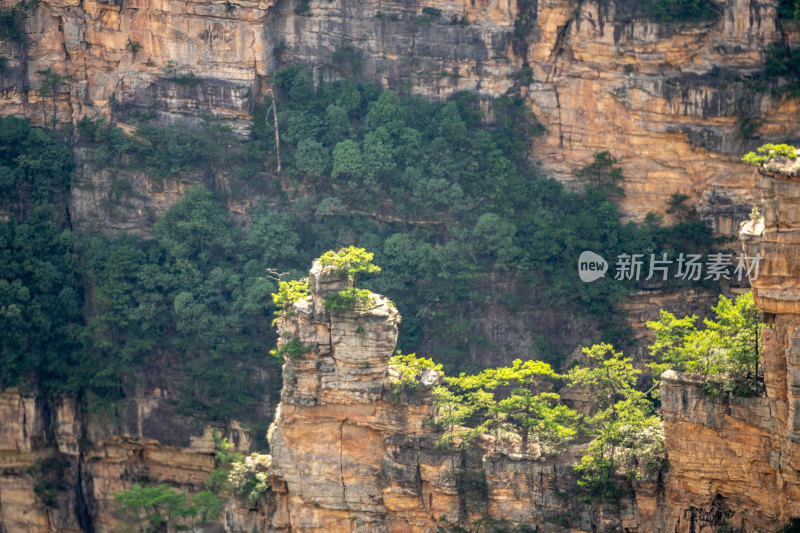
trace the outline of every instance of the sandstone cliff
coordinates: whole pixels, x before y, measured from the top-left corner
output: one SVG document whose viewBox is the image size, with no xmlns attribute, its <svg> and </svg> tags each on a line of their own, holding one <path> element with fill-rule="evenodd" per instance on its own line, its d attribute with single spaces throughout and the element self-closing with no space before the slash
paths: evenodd
<svg viewBox="0 0 800 533">
<path fill-rule="evenodd" d="M 214 467 L 212 427 L 200 425 L 185 416 L 178 415 L 163 389 L 144 389 L 122 403 L 111 412 L 84 412 L 71 398 L 49 399 L 12 389 L 0 393 L 0 497 L 0 527 L 2 531 L 39 533 L 110 532 L 119 530 L 113 500 L 113 493 L 129 488 L 135 483 L 164 483 L 192 493 L 203 488 L 202 482 Z M 232 420 L 223 431 L 239 450 L 250 451 L 250 433 Z"/>
<path fill-rule="evenodd" d="M 700 531 L 726 527 L 744 531 L 774 531 L 783 523 L 800 515 L 800 465 L 797 461 L 800 424 L 799 393 L 800 365 L 796 340 L 800 323 L 797 283 L 799 264 L 797 230 L 797 163 L 784 158 L 763 165 L 761 181 L 764 210 L 764 218 L 743 224 L 741 236 L 748 256 L 761 255 L 758 276 L 752 283 L 757 305 L 774 324 L 774 329 L 762 329 L 764 345 L 762 359 L 766 389 L 766 397 L 725 400 L 709 397 L 696 377 L 669 372 L 662 379 L 661 391 L 666 444 L 670 468 L 666 479 L 661 521 L 670 531 Z"/>
<path fill-rule="evenodd" d="M 438 435 L 425 423 L 433 417 L 431 389 L 440 379 L 433 369 L 422 372 L 412 393 L 392 394 L 398 385 L 398 374 L 388 363 L 396 345 L 399 316 L 390 301 L 376 294 L 368 307 L 349 310 L 325 311 L 323 298 L 353 284 L 351 279 L 315 264 L 310 274 L 311 296 L 296 303 L 278 323 L 283 343 L 296 339 L 308 350 L 296 358 L 287 359 L 283 369 L 284 385 L 271 436 L 271 483 L 275 501 L 261 510 L 265 531 L 352 531 L 431 532 L 439 525 L 446 528 L 466 525 L 485 517 L 532 529 L 540 527 L 548 531 L 609 531 L 625 528 L 629 531 L 651 531 L 651 516 L 657 504 L 657 480 L 642 482 L 638 496 L 623 497 L 619 505 L 587 505 L 577 501 L 573 465 L 580 456 L 581 446 L 550 459 L 493 444 L 488 437 L 474 450 L 466 452 L 443 449 L 436 445 Z"/>
<path fill-rule="evenodd" d="M 597 152 L 608 150 L 621 160 L 627 178 L 622 208 L 629 217 L 640 220 L 650 211 L 663 212 L 665 202 L 674 191 L 687 194 L 719 232 L 732 234 L 758 197 L 754 171 L 737 164 L 739 154 L 759 143 L 758 139 L 744 139 L 738 134 L 740 118 L 764 118 L 758 132 L 774 137 L 797 136 L 797 103 L 754 90 L 746 78 L 763 69 L 762 49 L 775 41 L 797 42 L 797 36 L 778 27 L 775 1 L 737 0 L 718 4 L 722 14 L 716 22 L 665 25 L 625 16 L 627 8 L 605 3 L 546 0 L 537 2 L 401 3 L 337 1 L 207 1 L 177 2 L 43 0 L 32 9 L 19 39 L 0 42 L 0 53 L 9 59 L 1 80 L 0 112 L 31 116 L 40 123 L 49 111 L 50 99 L 38 95 L 42 77 L 36 73 L 47 68 L 72 77 L 56 89 L 57 118 L 73 125 L 82 117 L 104 115 L 121 124 L 141 116 L 197 118 L 205 112 L 220 116 L 243 128 L 267 87 L 267 77 L 282 62 L 302 61 L 312 65 L 321 77 L 334 77 L 354 68 L 361 76 L 403 90 L 439 97 L 461 90 L 474 90 L 491 97 L 508 93 L 524 97 L 548 130 L 532 147 L 545 172 L 566 181 Z M 102 185 L 103 175 L 86 166 L 77 183 L 87 189 Z M 78 197 L 73 207 L 75 217 L 93 219 L 89 203 Z M 333 55 L 337 48 L 361 55 L 350 68 Z M 515 19 L 529 21 L 528 31 L 515 30 Z M 167 202 L 178 201 L 181 186 L 174 186 Z M 158 207 L 157 191 L 141 190 Z"/>
</svg>

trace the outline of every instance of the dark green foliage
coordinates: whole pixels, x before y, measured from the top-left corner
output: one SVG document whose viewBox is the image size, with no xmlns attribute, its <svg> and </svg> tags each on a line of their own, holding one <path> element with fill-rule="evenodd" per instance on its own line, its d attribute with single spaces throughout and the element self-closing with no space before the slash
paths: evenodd
<svg viewBox="0 0 800 533">
<path fill-rule="evenodd" d="M 340 310 L 346 310 L 369 306 L 372 302 L 371 293 L 369 290 L 353 288 L 348 288 L 326 297 L 323 303 L 325 309 L 329 311 Z"/>
<path fill-rule="evenodd" d="M 331 58 L 331 65 L 333 70 L 344 77 L 357 77 L 361 72 L 362 67 L 365 60 L 363 52 L 353 47 L 349 42 L 343 41 L 335 48 Z M 300 0 L 301 2 L 306 0 Z"/>
<path fill-rule="evenodd" d="M 720 15 L 720 11 L 713 2 L 706 0 L 646 0 L 644 3 L 644 12 L 649 19 L 662 23 L 668 23 L 710 21 L 716 20 Z"/>
<path fill-rule="evenodd" d="M 180 67 L 177 63 L 171 60 L 168 60 L 166 66 L 163 67 L 163 71 L 165 79 L 176 84 L 193 86 L 200 83 L 200 79 L 195 76 L 193 72 Z"/>
<path fill-rule="evenodd" d="M 800 533 L 800 518 L 794 517 L 785 525 L 779 530 L 775 533 Z"/>
<path fill-rule="evenodd" d="M 206 120 L 195 126 L 184 123 L 178 123 L 162 127 L 156 126 L 145 126 L 137 130 L 137 138 L 141 141 L 135 149 L 139 164 L 152 170 L 155 177 L 160 178 L 198 169 L 205 169 L 208 174 L 229 164 L 233 155 L 231 148 L 236 146 L 229 127 L 213 120 Z"/>
<path fill-rule="evenodd" d="M 138 41 L 132 41 L 129 39 L 126 44 L 126 49 L 128 49 L 135 56 L 142 47 L 143 45 Z"/>
<path fill-rule="evenodd" d="M 780 94 L 784 94 L 790 97 L 800 97 L 800 47 L 792 47 L 776 43 L 765 48 L 764 53 L 766 62 L 765 69 L 763 76 L 768 81 L 779 82 L 774 91 Z"/>
<path fill-rule="evenodd" d="M 283 342 L 280 348 L 271 351 L 270 354 L 277 359 L 282 361 L 284 357 L 290 359 L 294 359 L 302 356 L 310 351 L 310 348 L 302 344 L 298 339 L 293 337 Z"/>
<path fill-rule="evenodd" d="M 297 0 L 296 4 L 294 8 L 294 13 L 298 15 L 304 16 L 310 14 L 310 6 L 311 0 Z"/>
<path fill-rule="evenodd" d="M 41 458 L 37 458 L 33 465 L 27 469 L 27 473 L 34 478 L 34 485 L 33 490 L 36 497 L 45 507 L 52 508 L 57 507 L 58 492 L 63 492 L 68 490 L 65 478 L 65 470 L 69 465 L 70 462 L 60 456 L 55 457 Z"/>
<path fill-rule="evenodd" d="M 280 225 L 281 216 L 255 215 L 253 224 L 244 231 L 233 223 L 215 195 L 196 184 L 155 226 L 155 241 L 129 236 L 85 236 L 82 246 L 84 269 L 92 284 L 92 310 L 80 338 L 83 345 L 81 372 L 74 372 L 71 383 L 88 388 L 102 398 L 123 397 L 133 383 L 137 369 L 146 364 L 153 353 L 165 352 L 178 353 L 186 381 L 179 405 L 183 412 L 207 419 L 225 420 L 234 417 L 257 416 L 252 409 L 267 392 L 254 369 L 265 364 L 268 347 L 275 342 L 269 319 L 275 309 L 271 295 L 276 289 L 276 283 L 265 277 L 267 268 L 274 264 L 283 244 L 291 246 L 292 239 Z"/>
<path fill-rule="evenodd" d="M 570 272 L 582 250 L 601 250 L 606 257 L 632 250 L 643 253 L 698 237 L 702 245 L 710 243 L 710 230 L 695 217 L 686 218 L 686 227 L 622 225 L 610 196 L 618 195 L 621 176 L 616 160 L 604 153 L 583 174 L 594 185 L 584 194 L 569 193 L 554 181 L 535 176 L 527 161 L 531 139 L 543 129 L 521 100 L 502 96 L 489 103 L 491 113 L 487 117 L 477 96 L 463 93 L 438 104 L 416 97 L 402 98 L 393 91 L 377 91 L 373 85 L 350 80 L 314 85 L 309 71 L 302 66 L 290 66 L 275 72 L 274 81 L 279 102 L 282 151 L 287 173 L 302 190 L 316 190 L 316 197 L 290 200 L 284 209 L 291 210 L 300 238 L 292 267 L 302 270 L 318 252 L 350 243 L 370 250 L 386 271 L 385 275 L 364 280 L 367 288 L 394 298 L 404 316 L 402 346 L 411 350 L 422 337 L 441 340 L 435 360 L 447 363 L 449 369 L 470 367 L 462 355 L 470 344 L 480 343 L 471 326 L 487 296 L 480 288 L 494 272 L 506 272 L 539 290 L 538 298 L 553 308 L 569 309 L 600 320 L 600 328 L 625 334 L 609 306 L 633 287 L 623 282 L 582 283 Z"/>
<path fill-rule="evenodd" d="M 663 24 L 687 23 L 692 24 L 717 21 L 723 11 L 711 0 L 615 0 L 615 20 L 626 23 L 638 18 L 643 18 Z M 601 0 L 601 4 L 607 4 L 609 0 Z"/>
<path fill-rule="evenodd" d="M 514 21 L 514 37 L 518 39 L 522 39 L 529 35 L 535 26 L 537 14 L 537 5 L 536 0 L 518 0 L 517 5 L 518 14 L 516 19 Z"/>
<path fill-rule="evenodd" d="M 0 118 L 0 216 L 7 220 L 0 223 L 0 332 L 0 387 L 33 384 L 49 392 L 63 389 L 74 364 L 73 354 L 77 344 L 74 331 L 80 327 L 83 289 L 78 271 L 78 261 L 72 233 L 67 230 L 66 207 L 69 178 L 74 164 L 68 146 L 40 129 L 31 129 L 26 121 L 12 117 Z"/>
<path fill-rule="evenodd" d="M 787 21 L 800 22 L 800 0 L 780 0 L 778 7 L 778 15 L 780 19 Z"/>
<path fill-rule="evenodd" d="M 0 9 L 0 38 L 11 40 L 20 40 L 23 34 L 24 26 L 30 11 L 35 4 L 35 0 L 26 0 L 13 6 Z"/>
<path fill-rule="evenodd" d="M 145 169 L 152 178 L 161 179 L 191 172 L 201 175 L 205 182 L 212 183 L 219 172 L 227 172 L 231 177 L 234 196 L 240 196 L 264 187 L 258 178 L 262 169 L 264 154 L 261 142 L 245 143 L 235 135 L 230 127 L 208 115 L 201 121 L 194 123 L 179 121 L 165 126 L 143 123 L 133 135 L 128 135 L 119 128 L 110 126 L 104 117 L 93 121 L 85 118 L 79 121 L 77 130 L 82 142 L 93 148 L 92 157 L 98 165 L 112 170 L 133 169 Z M 261 115 L 261 128 L 254 128 L 254 137 L 271 139 L 271 131 L 264 126 L 264 115 Z"/>
<path fill-rule="evenodd" d="M 52 103 L 51 126 L 54 129 L 57 123 L 56 110 L 56 100 L 59 88 L 63 83 L 72 79 L 70 75 L 62 75 L 52 70 L 52 67 L 44 70 L 39 70 L 36 72 L 39 77 L 39 85 L 38 94 L 44 98 L 50 98 Z M 44 111 L 45 124 L 47 124 L 47 111 L 45 106 Z"/>
<path fill-rule="evenodd" d="M 350 246 L 369 249 L 387 272 L 379 278 L 364 270 L 366 288 L 395 298 L 403 316 L 403 347 L 414 347 L 422 338 L 439 347 L 432 357 L 450 369 L 475 367 L 463 357 L 470 347 L 488 344 L 473 328 L 499 276 L 531 289 L 531 301 L 522 302 L 589 318 L 607 332 L 622 331 L 611 304 L 633 286 L 609 279 L 586 285 L 573 274 L 578 254 L 590 248 L 609 256 L 633 250 L 644 254 L 663 244 L 697 237 L 655 224 L 642 227 L 620 224 L 617 209 L 596 186 L 581 194 L 567 192 L 557 182 L 536 176 L 528 164 L 530 140 L 542 128 L 520 99 L 504 98 L 482 103 L 476 95 L 458 94 L 445 103 L 404 96 L 351 80 L 314 84 L 310 72 L 300 65 L 277 70 L 272 80 L 277 99 L 286 195 L 253 207 L 249 223 L 243 226 L 231 220 L 220 196 L 197 184 L 154 225 L 154 238 L 82 234 L 79 239 L 65 230 L 66 196 L 72 164 L 67 145 L 15 118 L 0 123 L 2 211 L 10 220 L 0 228 L 3 241 L 1 302 L 8 334 L 3 337 L 4 385 L 36 376 L 41 386 L 107 400 L 123 397 L 135 383 L 137 372 L 155 357 L 175 353 L 187 383 L 176 397 L 183 412 L 217 420 L 252 415 L 266 388 L 252 369 L 262 366 L 275 338 L 270 326 L 278 280 L 267 269 L 299 278 L 322 251 Z M 157 179 L 191 172 L 214 184 L 218 173 L 228 173 L 234 185 L 259 174 L 262 163 L 274 157 L 274 139 L 262 105 L 257 111 L 251 140 L 241 140 L 214 119 L 159 127 L 145 123 L 131 136 L 101 120 L 79 122 L 80 143 L 92 150 L 97 164 L 112 170 L 142 168 Z M 122 176 L 113 185 L 110 200 L 121 202 L 137 193 Z M 549 360 L 559 363 L 554 347 L 546 345 Z"/>
<path fill-rule="evenodd" d="M 590 187 L 596 189 L 610 199 L 617 199 L 624 195 L 624 190 L 621 185 L 623 178 L 622 172 L 619 166 L 617 166 L 618 160 L 605 151 L 595 154 L 593 162 L 577 172 L 575 176 L 583 181 Z"/>
</svg>

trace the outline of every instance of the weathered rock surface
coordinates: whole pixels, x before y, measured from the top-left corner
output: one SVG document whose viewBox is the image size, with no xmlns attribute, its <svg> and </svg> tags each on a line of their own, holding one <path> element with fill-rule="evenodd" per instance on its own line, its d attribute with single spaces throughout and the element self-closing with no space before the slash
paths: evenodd
<svg viewBox="0 0 800 533">
<path fill-rule="evenodd" d="M 580 455 L 580 447 L 548 459 L 507 446 L 496 445 L 487 437 L 476 451 L 458 452 L 436 448 L 437 436 L 425 422 L 433 416 L 431 388 L 440 378 L 433 372 L 422 373 L 414 393 L 393 394 L 398 374 L 387 364 L 396 344 L 398 313 L 389 302 L 375 294 L 371 305 L 351 310 L 324 311 L 324 296 L 350 286 L 351 280 L 315 265 L 310 274 L 311 296 L 296 303 L 278 324 L 283 343 L 295 338 L 309 349 L 303 355 L 285 361 L 282 397 L 271 434 L 272 467 L 270 471 L 276 509 L 265 521 L 270 523 L 263 531 L 435 531 L 441 516 L 450 526 L 465 525 L 483 516 L 550 531 L 609 531 L 623 527 L 631 531 L 647 531 L 647 519 L 655 505 L 655 482 L 644 483 L 641 496 L 624 498 L 619 507 L 581 505 L 575 496 L 575 477 L 572 466 Z"/>
<path fill-rule="evenodd" d="M 800 308 L 798 304 L 797 269 L 800 262 L 800 242 L 796 238 L 799 200 L 794 190 L 797 186 L 794 161 L 783 159 L 766 164 L 762 169 L 764 218 L 743 224 L 741 237 L 748 256 L 761 255 L 758 274 L 751 277 L 756 303 L 774 323 L 774 329 L 762 329 L 764 346 L 762 356 L 766 397 L 723 399 L 710 397 L 704 392 L 701 379 L 695 375 L 669 372 L 662 378 L 661 393 L 666 445 L 670 468 L 666 479 L 660 521 L 665 530 L 682 532 L 712 530 L 726 526 L 743 531 L 774 531 L 790 519 L 800 515 L 800 413 L 800 354 L 797 340 L 800 333 Z"/>
<path fill-rule="evenodd" d="M 719 232 L 733 234 L 758 196 L 755 171 L 738 164 L 739 155 L 762 141 L 739 136 L 741 118 L 764 118 L 756 134 L 787 138 L 799 136 L 796 100 L 781 100 L 752 88 L 746 77 L 763 68 L 762 50 L 774 41 L 797 41 L 797 32 L 778 31 L 775 0 L 735 0 L 720 5 L 719 21 L 665 25 L 634 18 L 613 3 L 584 2 L 578 10 L 568 0 L 545 0 L 525 4 L 506 0 L 472 3 L 352 1 L 255 0 L 131 1 L 125 2 L 45 0 L 33 7 L 22 39 L 0 42 L 0 52 L 9 59 L 1 80 L 0 111 L 44 120 L 52 103 L 39 95 L 39 71 L 48 68 L 70 77 L 57 94 L 57 117 L 66 123 L 103 114 L 123 123 L 137 116 L 196 118 L 207 112 L 228 119 L 241 130 L 267 88 L 266 77 L 284 61 L 307 61 L 322 78 L 337 77 L 351 69 L 384 85 L 437 97 L 468 89 L 493 97 L 510 92 L 526 99 L 548 130 L 532 147 L 545 172 L 571 184 L 574 171 L 589 162 L 594 153 L 607 150 L 620 159 L 627 178 L 622 208 L 626 215 L 639 221 L 650 211 L 663 212 L 666 199 L 675 191 L 687 194 Z M 350 69 L 346 54 L 333 55 L 345 45 L 355 52 Z M 530 20 L 530 31 L 515 30 L 515 19 Z"/>
<path fill-rule="evenodd" d="M 115 492 L 129 488 L 135 483 L 164 483 L 192 493 L 203 489 L 203 482 L 214 467 L 212 427 L 198 424 L 189 417 L 179 414 L 166 389 L 145 387 L 120 404 L 116 413 L 86 412 L 71 398 L 48 399 L 12 388 L 0 393 L 0 469 L 0 529 L 7 532 L 66 533 L 85 531 L 104 533 L 120 530 L 113 497 Z M 252 445 L 249 431 L 230 420 L 227 428 L 219 428 L 240 451 L 248 452 Z"/>
</svg>

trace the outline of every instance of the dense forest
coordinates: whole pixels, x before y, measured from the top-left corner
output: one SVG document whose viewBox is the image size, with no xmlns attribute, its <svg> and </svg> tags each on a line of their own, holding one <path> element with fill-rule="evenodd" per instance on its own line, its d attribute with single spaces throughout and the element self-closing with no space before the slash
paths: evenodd
<svg viewBox="0 0 800 533">
<path fill-rule="evenodd" d="M 68 127 L 43 130 L 11 116 L 0 120 L 2 151 L 2 251 L 0 293 L 3 335 L 3 386 L 32 387 L 50 395 L 69 394 L 106 409 L 136 386 L 137 372 L 160 353 L 178 354 L 186 382 L 179 404 L 180 410 L 212 421 L 250 415 L 255 402 L 274 387 L 257 378 L 261 366 L 278 366 L 266 356 L 275 341 L 269 318 L 275 310 L 271 297 L 280 278 L 301 277 L 313 258 L 325 250 L 353 244 L 372 251 L 384 274 L 363 279 L 365 287 L 393 298 L 404 317 L 400 349 L 410 353 L 424 340 L 437 349 L 428 355 L 452 372 L 481 370 L 481 363 L 463 356 L 470 344 L 486 342 L 471 328 L 499 279 L 531 289 L 538 306 L 578 315 L 596 325 L 598 338 L 625 347 L 628 329 L 614 303 L 636 288 L 633 282 L 606 280 L 591 284 L 580 282 L 573 269 L 581 250 L 601 250 L 604 254 L 706 251 L 716 240 L 677 191 L 671 203 L 639 225 L 622 223 L 615 205 L 624 178 L 614 158 L 603 152 L 576 175 L 585 185 L 583 192 L 570 192 L 554 180 L 538 175 L 528 152 L 529 140 L 543 128 L 520 101 L 505 97 L 488 101 L 466 93 L 438 103 L 355 81 L 320 82 L 302 64 L 277 70 L 273 79 L 278 105 L 279 155 L 268 100 L 257 111 L 247 137 L 210 117 L 198 123 L 161 124 L 151 116 L 141 116 L 135 133 L 129 134 L 103 120 L 82 120 L 74 133 Z M 72 230 L 68 206 L 74 161 L 70 145 L 80 146 L 94 164 L 110 173 L 115 181 L 102 207 L 112 217 L 137 195 L 124 172 L 142 171 L 155 181 L 193 174 L 198 182 L 152 226 L 153 237 Z M 563 355 L 543 337 L 535 353 L 519 355 L 560 366 Z M 226 207 L 229 200 L 256 198 L 245 220 L 234 220 Z M 524 304 L 514 289 L 497 297 L 510 311 Z M 342 62 L 359 60 L 342 49 Z M 664 225 L 665 213 L 675 223 Z"/>
</svg>

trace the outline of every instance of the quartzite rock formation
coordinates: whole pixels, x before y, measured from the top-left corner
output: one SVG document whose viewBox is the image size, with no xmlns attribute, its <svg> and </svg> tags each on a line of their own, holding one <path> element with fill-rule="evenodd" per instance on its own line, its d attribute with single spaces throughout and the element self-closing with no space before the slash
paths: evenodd
<svg viewBox="0 0 800 533">
<path fill-rule="evenodd" d="M 763 166 L 764 219 L 743 224 L 742 237 L 747 255 L 763 257 L 753 286 L 757 304 L 776 327 L 762 330 L 766 397 L 732 398 L 708 396 L 699 376 L 668 371 L 662 378 L 661 394 L 668 465 L 663 477 L 634 484 L 634 497 L 623 500 L 616 510 L 581 504 L 575 498 L 571 466 L 577 458 L 574 449 L 551 460 L 502 452 L 489 445 L 469 453 L 445 453 L 435 448 L 435 437 L 423 422 L 432 416 L 430 390 L 437 377 L 425 375 L 416 401 L 389 401 L 394 381 L 387 363 L 395 344 L 398 316 L 391 303 L 376 295 L 369 309 L 327 312 L 322 305 L 325 296 L 350 285 L 348 279 L 315 266 L 310 275 L 312 295 L 296 304 L 278 326 L 284 339 L 296 338 L 309 348 L 305 354 L 284 364 L 284 387 L 272 438 L 273 466 L 271 470 L 278 510 L 271 517 L 271 526 L 286 531 L 433 531 L 439 515 L 456 524 L 486 516 L 553 531 L 667 531 L 686 532 L 723 530 L 773 531 L 800 514 L 800 340 L 800 238 L 798 162 L 784 158 Z"/>
<path fill-rule="evenodd" d="M 762 356 L 767 397 L 737 398 L 727 401 L 709 397 L 703 391 L 701 382 L 692 375 L 669 372 L 662 380 L 661 391 L 666 445 L 670 468 L 666 478 L 661 520 L 672 531 L 698 531 L 705 527 L 726 525 L 746 531 L 774 531 L 791 518 L 800 516 L 800 352 L 797 347 L 800 336 L 800 288 L 797 284 L 800 277 L 800 185 L 797 161 L 781 157 L 762 166 L 763 219 L 743 224 L 741 238 L 748 256 L 761 255 L 758 276 L 752 283 L 756 304 L 775 328 L 762 330 L 764 346 Z"/>
</svg>

